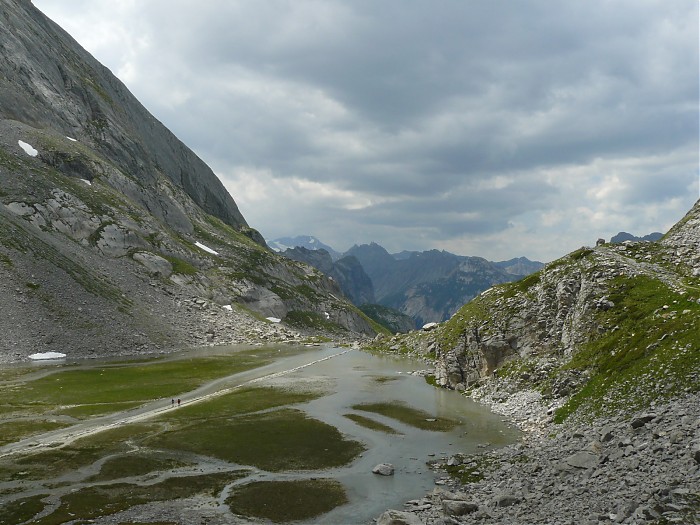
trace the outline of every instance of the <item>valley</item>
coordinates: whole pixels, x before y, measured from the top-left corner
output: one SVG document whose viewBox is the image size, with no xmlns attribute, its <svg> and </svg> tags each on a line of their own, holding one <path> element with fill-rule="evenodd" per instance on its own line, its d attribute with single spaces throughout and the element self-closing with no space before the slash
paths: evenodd
<svg viewBox="0 0 700 525">
<path fill-rule="evenodd" d="M 423 363 L 333 347 L 311 348 L 283 346 L 272 347 L 198 349 L 156 360 L 49 363 L 3 368 L 0 392 L 6 401 L 0 423 L 5 441 L 0 449 L 0 502 L 0 523 L 63 523 L 67 518 L 103 523 L 137 519 L 145 521 L 154 514 L 217 523 L 235 523 L 247 516 L 284 521 L 309 518 L 314 523 L 366 523 L 388 506 L 424 495 L 440 476 L 425 465 L 427 461 L 512 443 L 520 433 L 484 408 L 459 398 L 456 392 L 434 389 L 419 375 L 410 374 Z M 372 468 L 380 463 L 392 463 L 397 473 L 390 478 L 372 474 Z M 273 486 L 275 505 L 263 495 Z M 46 422 L 60 426 L 55 431 L 41 426 Z M 140 378 L 140 388 L 133 388 L 135 376 Z"/>
</svg>

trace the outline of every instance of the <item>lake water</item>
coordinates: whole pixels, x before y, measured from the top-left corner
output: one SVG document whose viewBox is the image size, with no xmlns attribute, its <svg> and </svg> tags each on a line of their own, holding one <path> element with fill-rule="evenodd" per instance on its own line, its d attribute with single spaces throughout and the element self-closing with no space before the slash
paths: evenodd
<svg viewBox="0 0 700 525">
<path fill-rule="evenodd" d="M 342 355 L 313 365 L 283 377 L 288 382 L 308 381 L 326 385 L 331 393 L 298 407 L 313 417 L 336 427 L 344 434 L 365 444 L 368 450 L 349 466 L 313 474 L 318 477 L 334 477 L 346 487 L 350 503 L 311 521 L 315 523 L 367 523 L 388 508 L 402 509 L 407 500 L 422 497 L 435 487 L 436 474 L 427 467 L 426 460 L 449 456 L 455 453 L 471 453 L 483 450 L 479 445 L 502 446 L 515 442 L 520 434 L 516 429 L 503 423 L 501 417 L 454 391 L 436 388 L 426 383 L 423 377 L 410 375 L 412 371 L 427 368 L 424 363 L 404 358 L 372 355 L 355 349 Z M 421 430 L 379 415 L 354 411 L 351 407 L 355 404 L 400 401 L 435 416 L 459 420 L 461 424 L 448 433 Z M 343 416 L 353 412 L 369 416 L 400 431 L 403 435 L 390 435 L 362 427 Z M 377 463 L 392 463 L 396 470 L 394 476 L 385 477 L 370 472 Z M 298 479 L 299 476 L 264 474 L 258 479 Z M 330 354 L 339 350 L 331 348 L 319 351 L 319 355 Z"/>
<path fill-rule="evenodd" d="M 401 509 L 406 501 L 423 497 L 435 487 L 436 474 L 427 467 L 426 461 L 448 457 L 456 453 L 467 454 L 482 451 L 485 443 L 492 447 L 514 443 L 521 436 L 516 429 L 505 424 L 499 416 L 453 391 L 436 388 L 427 384 L 423 378 L 409 373 L 428 367 L 425 363 L 405 358 L 375 355 L 356 350 L 328 347 L 290 351 L 289 347 L 280 346 L 277 359 L 265 366 L 216 380 L 181 396 L 184 405 L 205 396 L 251 384 L 284 386 L 301 385 L 322 389 L 325 395 L 293 407 L 340 430 L 347 438 L 362 442 L 367 450 L 347 466 L 323 471 L 271 473 L 257 470 L 236 484 L 254 481 L 290 480 L 314 478 L 334 478 L 345 487 L 350 502 L 308 522 L 332 524 L 369 524 L 387 508 Z M 351 406 L 366 403 L 391 403 L 400 402 L 436 417 L 457 420 L 461 423 L 448 433 L 422 430 L 377 414 L 353 410 Z M 155 410 L 169 409 L 170 399 L 147 404 L 126 413 L 109 415 L 78 423 L 70 429 L 73 433 L 96 426 L 94 421 L 126 423 L 128 418 L 146 415 Z M 55 369 L 97 367 L 110 361 L 89 360 L 76 362 L 36 363 L 32 376 L 39 377 Z M 359 426 L 344 415 L 352 413 L 365 416 L 388 425 L 401 434 L 393 435 Z M 174 359 L 240 352 L 241 347 L 217 347 L 189 351 L 169 356 L 164 359 Z M 372 474 L 372 468 L 379 463 L 392 463 L 395 468 L 395 475 L 387 477 Z M 271 348 L 260 348 L 260 354 L 270 358 Z M 222 504 L 230 491 L 226 490 L 219 500 Z"/>
</svg>

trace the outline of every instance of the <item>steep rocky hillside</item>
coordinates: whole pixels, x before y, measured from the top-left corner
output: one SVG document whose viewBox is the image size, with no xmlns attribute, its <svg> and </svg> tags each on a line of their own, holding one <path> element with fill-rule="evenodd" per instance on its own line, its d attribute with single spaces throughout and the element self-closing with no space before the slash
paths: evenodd
<svg viewBox="0 0 700 525">
<path fill-rule="evenodd" d="M 0 359 L 19 359 L 38 351 L 55 351 L 80 355 L 105 355 L 176 348 L 193 344 L 239 342 L 269 338 L 277 340 L 299 340 L 301 333 L 374 334 L 370 320 L 342 297 L 338 285 L 313 268 L 272 254 L 258 233 L 247 225 L 234 201 L 208 167 L 139 104 L 122 83 L 27 1 L 0 0 L 3 17 L 0 21 L 0 293 Z M 283 325 L 264 320 L 268 317 L 283 320 Z"/>
<path fill-rule="evenodd" d="M 506 381 L 516 390 L 533 389 L 556 410 L 556 419 L 560 421 L 574 414 L 584 417 L 648 406 L 652 401 L 700 389 L 700 202 L 659 242 L 631 242 L 580 249 L 547 265 L 540 271 L 520 281 L 493 287 L 462 307 L 452 319 L 430 333 L 415 333 L 389 341 L 392 347 L 435 358 L 437 384 L 463 390 L 478 387 L 487 379 Z"/>
<path fill-rule="evenodd" d="M 432 468 L 443 474 L 438 488 L 424 498 L 407 503 L 404 511 L 391 510 L 380 516 L 377 523 L 434 523 L 538 525 L 561 524 L 700 524 L 700 200 L 689 213 L 658 242 L 629 242 L 579 249 L 521 281 L 497 286 L 468 303 L 449 321 L 428 332 L 414 332 L 406 336 L 378 337 L 373 347 L 421 356 L 435 363 L 435 383 L 463 391 L 526 430 L 522 443 L 477 454 L 455 456 L 432 462 Z"/>
</svg>

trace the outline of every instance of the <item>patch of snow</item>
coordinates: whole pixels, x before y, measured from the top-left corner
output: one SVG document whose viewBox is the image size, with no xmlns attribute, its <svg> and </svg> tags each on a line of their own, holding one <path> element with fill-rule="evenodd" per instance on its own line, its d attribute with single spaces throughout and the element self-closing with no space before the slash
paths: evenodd
<svg viewBox="0 0 700 525">
<path fill-rule="evenodd" d="M 280 323 L 281 321 L 281 319 L 273 317 L 267 317 L 266 319 L 271 322 L 274 323 Z"/>
<path fill-rule="evenodd" d="M 38 155 L 38 151 L 34 147 L 27 143 L 20 140 L 17 141 L 19 145 L 25 152 L 27 154 L 30 156 L 35 157 Z"/>
<path fill-rule="evenodd" d="M 228 311 L 232 311 L 232 307 L 229 303 L 229 305 L 223 305 L 222 308 Z"/>
<path fill-rule="evenodd" d="M 80 179 L 81 181 L 90 186 L 92 185 L 91 181 L 90 181 L 86 179 Z"/>
<path fill-rule="evenodd" d="M 325 317 L 328 321 L 330 318 L 330 316 L 328 312 L 324 312 Z"/>
<path fill-rule="evenodd" d="M 197 241 L 196 243 L 195 241 L 195 245 L 206 252 L 216 255 L 219 255 L 219 253 L 203 244 Z"/>
<path fill-rule="evenodd" d="M 77 142 L 77 139 L 67 136 L 66 137 L 67 139 L 74 142 Z"/>
<path fill-rule="evenodd" d="M 44 353 L 36 353 L 29 356 L 30 359 L 37 360 L 60 359 L 66 357 L 66 354 L 55 352 L 46 352 Z"/>
</svg>

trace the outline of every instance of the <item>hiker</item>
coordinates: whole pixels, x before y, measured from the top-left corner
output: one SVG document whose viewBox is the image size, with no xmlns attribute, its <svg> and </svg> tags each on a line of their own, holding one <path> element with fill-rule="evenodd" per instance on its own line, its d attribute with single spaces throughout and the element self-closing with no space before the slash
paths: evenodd
<svg viewBox="0 0 700 525">
<path fill-rule="evenodd" d="M 179 406 L 180 406 L 181 401 L 179 397 L 177 400 L 178 407 Z"/>
<path fill-rule="evenodd" d="M 171 406 L 175 407 L 174 406 L 175 402 L 174 398 L 172 399 L 171 400 Z"/>
</svg>

